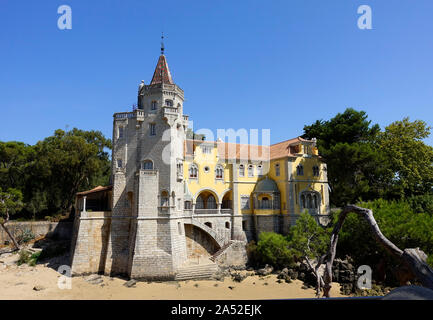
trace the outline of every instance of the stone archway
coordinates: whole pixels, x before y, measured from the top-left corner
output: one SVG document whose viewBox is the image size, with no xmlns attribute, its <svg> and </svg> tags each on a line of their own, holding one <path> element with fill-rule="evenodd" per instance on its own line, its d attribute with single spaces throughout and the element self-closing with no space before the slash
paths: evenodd
<svg viewBox="0 0 433 320">
<path fill-rule="evenodd" d="M 221 247 L 217 240 L 210 234 L 201 227 L 200 227 L 195 224 L 185 224 L 185 234 L 186 242 L 187 256 L 188 260 L 194 260 L 207 259 L 217 252 Z"/>
</svg>

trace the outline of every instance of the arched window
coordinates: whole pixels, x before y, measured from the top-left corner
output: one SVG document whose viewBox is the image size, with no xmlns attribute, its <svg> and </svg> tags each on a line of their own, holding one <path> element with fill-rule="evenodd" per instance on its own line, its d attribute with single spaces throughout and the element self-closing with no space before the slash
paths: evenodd
<svg viewBox="0 0 433 320">
<path fill-rule="evenodd" d="M 280 166 L 277 162 L 277 164 L 275 164 L 275 174 L 276 176 L 280 176 Z"/>
<path fill-rule="evenodd" d="M 313 197 L 313 208 L 316 209 L 318 208 L 318 198 L 317 194 L 314 194 Z"/>
<path fill-rule="evenodd" d="M 198 196 L 196 200 L 196 204 L 195 208 L 198 209 L 204 209 L 204 202 L 201 196 Z"/>
<path fill-rule="evenodd" d="M 302 208 L 306 208 L 305 196 L 303 193 L 301 196 L 301 204 Z"/>
<path fill-rule="evenodd" d="M 226 222 L 225 225 L 226 228 L 229 229 L 230 229 L 230 222 Z"/>
<path fill-rule="evenodd" d="M 195 164 L 191 164 L 189 170 L 189 177 L 195 179 L 198 177 L 198 169 L 196 165 Z"/>
<path fill-rule="evenodd" d="M 169 99 L 165 100 L 166 107 L 167 106 L 172 107 L 173 105 L 173 101 Z"/>
<path fill-rule="evenodd" d="M 207 209 L 215 209 L 217 208 L 216 203 L 215 197 L 213 195 L 209 195 L 209 197 L 207 199 Z"/>
<path fill-rule="evenodd" d="M 239 175 L 240 177 L 244 177 L 245 175 L 245 168 L 243 164 L 239 165 Z"/>
<path fill-rule="evenodd" d="M 302 166 L 301 164 L 297 166 L 297 175 L 302 176 L 304 175 L 304 171 L 303 164 Z"/>
<path fill-rule="evenodd" d="M 219 165 L 218 165 L 215 170 L 216 179 L 223 179 L 223 167 Z"/>
<path fill-rule="evenodd" d="M 313 176 L 317 176 L 317 178 L 320 174 L 320 170 L 318 166 L 313 166 Z"/>
<path fill-rule="evenodd" d="M 161 194 L 161 206 L 164 207 L 169 207 L 169 195 L 167 191 L 162 191 Z"/>
<path fill-rule="evenodd" d="M 309 194 L 307 196 L 307 208 L 312 208 L 312 196 L 313 195 Z"/>
<path fill-rule="evenodd" d="M 254 169 L 253 165 L 249 165 L 248 168 L 248 177 L 253 177 L 254 175 Z"/>
<path fill-rule="evenodd" d="M 153 162 L 150 160 L 147 160 L 143 161 L 142 165 L 142 169 L 145 170 L 153 170 Z"/>
</svg>

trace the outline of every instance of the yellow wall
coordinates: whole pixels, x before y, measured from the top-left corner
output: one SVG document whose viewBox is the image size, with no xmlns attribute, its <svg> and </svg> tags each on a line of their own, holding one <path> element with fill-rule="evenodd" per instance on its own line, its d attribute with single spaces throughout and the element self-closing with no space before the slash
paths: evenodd
<svg viewBox="0 0 433 320">
<path fill-rule="evenodd" d="M 295 194 L 295 214 L 301 213 L 299 193 L 309 187 L 321 194 L 321 213 L 325 213 L 326 208 L 325 197 L 322 193 L 322 185 L 324 191 L 327 187 L 323 164 L 318 157 L 314 155 L 318 151 L 314 147 L 313 152 L 313 156 L 309 157 L 297 156 L 292 165 L 292 172 L 287 172 L 287 164 L 288 158 L 271 160 L 268 173 L 268 177 L 272 179 L 276 182 L 280 192 L 281 206 L 281 210 L 260 210 L 260 214 L 291 213 L 289 199 L 286 199 L 289 176 L 294 180 L 293 191 L 298 190 Z M 233 188 L 232 179 L 233 175 L 231 163 L 223 162 L 219 163 L 217 148 L 213 146 L 211 154 L 203 154 L 200 145 L 196 145 L 194 153 L 194 158 L 187 157 L 184 164 L 184 178 L 193 197 L 194 201 L 200 192 L 205 189 L 217 194 L 217 203 L 222 203 L 224 193 Z M 241 210 L 241 195 L 251 195 L 254 190 L 257 181 L 261 179 L 257 175 L 257 165 L 254 165 L 254 177 L 248 177 L 248 164 L 244 163 L 245 169 L 245 173 L 244 177 L 239 177 L 239 172 L 236 172 L 238 183 L 238 207 L 234 208 L 235 212 L 240 212 L 244 214 L 249 214 L 253 213 L 252 206 L 252 197 L 250 197 L 250 209 Z M 189 168 L 192 163 L 196 164 L 198 168 L 198 179 L 189 179 Z M 215 180 L 215 170 L 218 164 L 223 166 L 224 170 L 223 180 Z M 304 176 L 298 176 L 296 168 L 301 163 L 304 167 Z M 320 169 L 320 177 L 313 176 L 313 166 L 318 165 Z M 280 169 L 280 175 L 276 176 L 275 164 L 279 163 Z M 210 170 L 206 173 L 203 169 L 208 166 Z M 205 144 L 211 147 L 212 144 Z"/>
</svg>

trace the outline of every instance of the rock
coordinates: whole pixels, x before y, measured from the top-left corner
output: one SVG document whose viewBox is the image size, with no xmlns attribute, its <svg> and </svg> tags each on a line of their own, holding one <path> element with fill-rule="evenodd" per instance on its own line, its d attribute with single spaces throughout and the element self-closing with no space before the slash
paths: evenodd
<svg viewBox="0 0 433 320">
<path fill-rule="evenodd" d="M 271 274 L 273 270 L 273 267 L 266 264 L 265 267 L 258 270 L 257 269 L 257 274 L 263 276 L 265 276 Z"/>
<path fill-rule="evenodd" d="M 277 283 L 283 283 L 283 280 L 279 279 L 278 278 Z"/>
<path fill-rule="evenodd" d="M 97 274 L 93 274 L 91 275 L 90 275 L 84 278 L 84 280 L 88 282 L 93 281 L 97 279 L 100 279 L 101 277 L 101 276 Z"/>
<path fill-rule="evenodd" d="M 236 287 L 233 286 L 229 286 L 227 287 L 232 290 Z"/>
<path fill-rule="evenodd" d="M 301 288 L 305 290 L 308 289 L 308 286 L 304 285 L 301 287 Z"/>
<path fill-rule="evenodd" d="M 299 273 L 296 271 L 292 269 L 290 269 L 289 272 L 288 276 L 289 274 L 290 278 L 294 280 L 298 279 Z"/>
<path fill-rule="evenodd" d="M 286 283 L 290 283 L 293 281 L 289 278 L 286 278 L 285 281 Z"/>
<path fill-rule="evenodd" d="M 40 291 L 45 289 L 43 286 L 37 285 L 33 287 L 33 290 L 36 291 Z"/>
<path fill-rule="evenodd" d="M 298 279 L 302 281 L 305 279 L 305 274 L 306 273 L 302 272 L 300 273 L 299 274 Z"/>
<path fill-rule="evenodd" d="M 136 280 L 132 279 L 124 283 L 124 286 L 130 288 L 135 286 L 137 282 Z"/>
<path fill-rule="evenodd" d="M 94 285 L 103 283 L 103 279 L 101 278 L 97 279 L 96 279 L 92 281 L 90 281 L 88 282 Z"/>
<path fill-rule="evenodd" d="M 247 276 L 240 273 L 236 273 L 232 274 L 232 277 L 234 281 L 238 282 L 242 282 Z"/>
</svg>

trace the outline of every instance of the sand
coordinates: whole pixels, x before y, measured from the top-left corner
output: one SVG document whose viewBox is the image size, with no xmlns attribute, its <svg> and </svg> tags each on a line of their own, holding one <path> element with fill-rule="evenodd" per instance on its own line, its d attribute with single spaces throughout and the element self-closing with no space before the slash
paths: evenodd
<svg viewBox="0 0 433 320">
<path fill-rule="evenodd" d="M 0 300 L 35 300 L 39 299 L 74 300 L 105 300 L 109 299 L 146 300 L 234 300 L 282 299 L 305 298 L 315 298 L 315 292 L 312 288 L 302 289 L 303 283 L 298 280 L 288 283 L 278 283 L 276 274 L 263 277 L 254 275 L 248 277 L 240 283 L 233 281 L 230 277 L 226 277 L 224 281 L 206 280 L 170 282 L 139 282 L 133 287 L 129 288 L 124 286 L 126 280 L 101 275 L 102 282 L 95 284 L 86 281 L 87 277 L 72 277 L 71 289 L 60 289 L 57 282 L 61 276 L 56 270 L 46 264 L 39 264 L 33 267 L 26 265 L 17 266 L 15 262 L 19 256 L 15 254 L 6 256 L 0 256 Z M 334 283 L 331 292 L 332 297 L 341 297 L 339 283 Z M 39 291 L 33 289 L 39 287 Z"/>
</svg>

